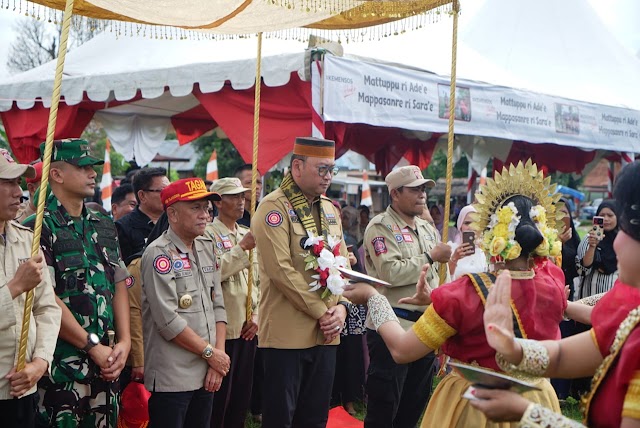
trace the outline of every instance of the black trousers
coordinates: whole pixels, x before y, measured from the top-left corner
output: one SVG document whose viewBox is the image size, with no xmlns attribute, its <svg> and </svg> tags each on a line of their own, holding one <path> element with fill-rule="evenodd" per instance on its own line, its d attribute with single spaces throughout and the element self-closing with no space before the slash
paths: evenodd
<svg viewBox="0 0 640 428">
<path fill-rule="evenodd" d="M 194 391 L 178 392 L 152 392 L 148 403 L 149 415 L 150 419 L 148 428 L 180 428 L 203 427 L 209 426 L 212 412 L 213 398 L 213 393 L 207 391 L 203 388 Z"/>
<path fill-rule="evenodd" d="M 232 361 L 229 373 L 224 377 L 220 390 L 215 393 L 211 423 L 211 428 L 244 428 L 246 416 L 249 406 L 252 389 L 254 360 L 257 344 L 257 338 L 247 341 L 241 338 L 225 341 L 225 351 Z"/>
<path fill-rule="evenodd" d="M 284 349 L 262 348 L 264 367 L 263 420 L 261 428 L 326 428 L 336 359 L 336 346 L 316 346 L 311 348 L 298 350 L 290 349 Z"/>
<path fill-rule="evenodd" d="M 35 424 L 38 404 L 38 393 L 36 392 L 20 399 L 16 398 L 12 399 L 0 400 L 0 413 L 2 420 L 0 425 L 6 428 L 34 428 Z"/>
<path fill-rule="evenodd" d="M 365 424 L 365 428 L 414 428 L 425 409 L 430 397 L 433 377 L 435 357 L 432 353 L 412 363 L 399 365 L 395 363 L 381 336 L 373 330 L 367 330 L 367 342 L 370 359 L 366 389 L 368 397 Z"/>
<path fill-rule="evenodd" d="M 336 366 L 332 396 L 334 403 L 344 405 L 347 403 L 362 400 L 365 375 L 364 370 L 364 349 L 362 335 L 347 335 L 340 338 L 340 344 L 337 349 Z"/>
<path fill-rule="evenodd" d="M 264 365 L 262 355 L 262 348 L 257 348 L 254 360 L 253 378 L 253 382 L 250 406 L 250 411 L 252 415 L 261 415 L 262 413 L 263 398 L 264 370 Z"/>
</svg>

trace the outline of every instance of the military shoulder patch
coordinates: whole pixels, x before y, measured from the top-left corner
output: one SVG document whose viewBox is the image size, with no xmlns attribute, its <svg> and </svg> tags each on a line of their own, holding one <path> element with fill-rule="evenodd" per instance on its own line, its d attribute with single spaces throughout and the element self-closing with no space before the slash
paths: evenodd
<svg viewBox="0 0 640 428">
<path fill-rule="evenodd" d="M 125 284 L 127 288 L 131 288 L 135 283 L 135 278 L 132 276 L 130 276 L 125 279 Z"/>
<path fill-rule="evenodd" d="M 387 252 L 388 251 L 385 243 L 385 238 L 383 237 L 374 237 L 371 242 L 376 256 L 378 256 Z"/>
<path fill-rule="evenodd" d="M 283 220 L 283 217 L 281 213 L 275 210 L 273 210 L 268 213 L 267 214 L 265 219 L 267 224 L 271 227 L 276 227 L 282 224 Z"/>
<path fill-rule="evenodd" d="M 158 273 L 163 275 L 169 273 L 172 269 L 172 262 L 167 255 L 159 255 L 155 257 L 153 264 L 154 270 Z"/>
</svg>

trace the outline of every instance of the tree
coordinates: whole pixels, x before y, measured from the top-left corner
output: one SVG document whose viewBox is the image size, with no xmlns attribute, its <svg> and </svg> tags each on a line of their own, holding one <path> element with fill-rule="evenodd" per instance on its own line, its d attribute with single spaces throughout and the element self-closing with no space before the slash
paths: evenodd
<svg viewBox="0 0 640 428">
<path fill-rule="evenodd" d="M 240 155 L 229 139 L 226 138 L 222 139 L 214 135 L 200 137 L 191 143 L 195 145 L 196 152 L 199 156 L 194 169 L 194 175 L 202 178 L 206 177 L 206 167 L 211 153 L 215 148 L 217 155 L 217 161 L 219 177 L 226 177 L 231 176 L 236 168 L 244 164 L 245 162 Z"/>
<path fill-rule="evenodd" d="M 425 177 L 436 181 L 440 178 L 446 178 L 447 156 L 446 152 L 440 150 L 434 153 L 430 164 L 425 173 Z M 463 178 L 468 176 L 468 160 L 464 154 L 459 161 L 453 165 L 453 178 Z"/>
<path fill-rule="evenodd" d="M 13 27 L 18 37 L 11 43 L 9 59 L 7 61 L 7 67 L 14 72 L 20 72 L 29 70 L 57 58 L 61 31 L 61 24 L 54 24 L 30 18 L 23 18 Z M 83 18 L 72 21 L 68 46 L 69 51 L 94 37 L 99 31 L 95 20 Z"/>
<path fill-rule="evenodd" d="M 91 154 L 96 157 L 102 159 L 105 152 L 107 136 L 104 130 L 96 125 L 92 121 L 83 133 L 81 138 L 89 142 Z M 120 177 L 125 175 L 130 165 L 125 160 L 123 156 L 117 152 L 112 147 L 110 153 L 111 171 L 112 177 Z M 95 168 L 98 173 L 97 181 L 100 182 L 102 175 L 103 166 L 96 166 Z"/>
</svg>

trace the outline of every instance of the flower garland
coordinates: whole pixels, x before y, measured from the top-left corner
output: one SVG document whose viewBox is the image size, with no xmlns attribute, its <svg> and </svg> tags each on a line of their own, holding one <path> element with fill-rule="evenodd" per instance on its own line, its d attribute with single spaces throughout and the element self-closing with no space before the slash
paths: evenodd
<svg viewBox="0 0 640 428">
<path fill-rule="evenodd" d="M 543 242 L 535 249 L 535 254 L 542 257 L 553 256 L 551 257 L 556 257 L 560 255 L 562 251 L 562 243 L 558 239 L 558 234 L 556 229 L 547 226 L 546 209 L 540 205 L 530 208 L 529 216 L 543 235 Z"/>
<path fill-rule="evenodd" d="M 486 253 L 490 254 L 491 258 L 491 263 L 494 263 L 506 260 L 512 260 L 519 257 L 522 249 L 518 242 L 515 239 L 515 230 L 520 222 L 520 216 L 514 202 L 510 203 L 498 209 L 495 213 L 491 215 L 489 224 L 483 235 L 483 248 Z"/>
<path fill-rule="evenodd" d="M 490 254 L 492 263 L 515 259 L 520 256 L 522 249 L 518 242 L 515 239 L 515 230 L 519 224 L 521 217 L 513 202 L 502 207 L 490 216 L 490 221 L 483 235 L 483 247 L 486 253 Z M 556 257 L 561 254 L 562 244 L 558 239 L 556 229 L 552 228 L 547 225 L 546 211 L 544 207 L 540 205 L 530 208 L 529 216 L 541 233 L 543 237 L 543 241 L 535 250 L 536 255 L 542 257 Z"/>
<path fill-rule="evenodd" d="M 344 291 L 344 287 L 348 282 L 336 268 L 344 268 L 349 265 L 347 258 L 340 255 L 340 246 L 341 240 L 336 237 L 328 236 L 326 244 L 323 236 L 315 236 L 312 232 L 308 232 L 309 238 L 305 241 L 304 248 L 311 248 L 308 252 L 303 254 L 305 265 L 305 270 L 314 270 L 317 274 L 311 276 L 315 281 L 310 283 L 310 291 L 314 291 L 324 288 L 321 298 L 326 298 L 329 294 L 336 295 L 341 295 Z"/>
</svg>

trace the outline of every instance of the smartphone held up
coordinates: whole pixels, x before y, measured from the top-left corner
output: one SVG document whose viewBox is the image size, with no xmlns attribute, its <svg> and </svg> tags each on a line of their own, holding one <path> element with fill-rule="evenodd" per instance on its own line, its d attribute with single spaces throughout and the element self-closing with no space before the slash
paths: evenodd
<svg viewBox="0 0 640 428">
<path fill-rule="evenodd" d="M 602 240 L 604 237 L 604 217 L 598 216 L 594 216 L 593 219 L 593 225 L 592 229 L 595 233 L 596 237 L 598 240 Z"/>
</svg>

